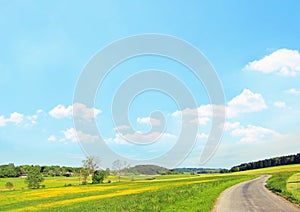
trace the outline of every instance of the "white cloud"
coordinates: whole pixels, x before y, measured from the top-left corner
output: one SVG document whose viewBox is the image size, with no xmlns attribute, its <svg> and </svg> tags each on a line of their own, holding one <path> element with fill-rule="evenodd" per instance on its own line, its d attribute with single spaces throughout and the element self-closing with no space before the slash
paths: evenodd
<svg viewBox="0 0 300 212">
<path fill-rule="evenodd" d="M 250 143 L 262 141 L 277 136 L 281 135 L 275 131 L 265 128 L 258 126 L 249 125 L 246 127 L 240 126 L 235 129 L 232 130 L 231 135 L 235 137 L 242 137 L 240 140 L 241 143 Z"/>
<path fill-rule="evenodd" d="M 43 112 L 43 110 L 41 109 L 39 109 L 35 112 L 38 114 Z"/>
<path fill-rule="evenodd" d="M 31 126 L 37 123 L 38 115 L 38 111 L 36 114 L 29 116 L 24 117 L 24 115 L 20 113 L 16 112 L 13 112 L 13 114 L 12 112 L 8 118 L 3 117 L 5 116 L 0 116 L 0 126 L 6 126 L 8 122 L 9 123 L 13 123 L 19 126 L 21 126 L 21 122 L 23 126 Z"/>
<path fill-rule="evenodd" d="M 136 143 L 142 143 L 140 144 L 147 143 L 157 141 L 158 139 L 175 138 L 176 138 L 176 136 L 168 133 L 155 132 L 147 133 L 149 134 L 144 134 L 138 131 L 135 132 L 131 134 L 120 134 L 124 139 L 132 141 Z"/>
<path fill-rule="evenodd" d="M 207 125 L 207 124 L 210 120 L 210 118 L 206 117 L 199 117 L 201 118 L 196 118 L 190 121 L 190 123 L 195 124 L 197 124 L 197 121 L 199 125 Z"/>
<path fill-rule="evenodd" d="M 228 102 L 227 106 L 217 105 L 202 105 L 198 108 L 194 109 L 188 108 L 181 111 L 177 111 L 171 114 L 174 117 L 178 117 L 183 116 L 188 120 L 183 120 L 184 122 L 189 123 L 197 123 L 197 116 L 199 116 L 198 121 L 200 125 L 205 125 L 211 120 L 207 118 L 212 116 L 214 111 L 214 116 L 219 116 L 223 115 L 225 109 L 226 111 L 226 116 L 230 118 L 234 118 L 241 114 L 261 111 L 267 108 L 265 101 L 262 95 L 258 93 L 254 93 L 248 89 L 244 89 L 241 94 L 235 97 L 230 101 Z"/>
<path fill-rule="evenodd" d="M 263 110 L 267 108 L 267 106 L 262 95 L 258 93 L 254 93 L 248 89 L 244 89 L 241 94 L 232 99 L 228 104 L 227 111 L 227 115 L 230 117 L 235 117 L 239 115 L 239 114 L 246 113 L 257 112 Z"/>
<path fill-rule="evenodd" d="M 56 136 L 52 135 L 50 137 L 49 135 L 48 141 L 52 142 L 57 140 Z"/>
<path fill-rule="evenodd" d="M 19 124 L 23 121 L 24 115 L 16 112 L 13 112 L 7 120 L 6 118 L 6 122 L 13 122 L 11 123 Z"/>
<path fill-rule="evenodd" d="M 300 91 L 294 88 L 290 88 L 292 89 L 286 90 L 286 92 L 293 95 L 297 95 L 300 94 Z"/>
<path fill-rule="evenodd" d="M 74 117 L 80 118 L 85 120 L 89 120 L 94 118 L 102 112 L 101 110 L 94 108 L 89 108 L 85 105 L 80 103 L 76 103 L 73 105 L 73 109 Z"/>
<path fill-rule="evenodd" d="M 225 122 L 224 127 L 224 131 L 230 131 L 234 129 L 236 129 L 240 127 L 240 123 L 238 122 Z"/>
<path fill-rule="evenodd" d="M 121 125 L 116 127 L 115 126 L 114 130 L 120 130 L 118 131 L 129 130 L 130 128 L 130 126 L 126 125 Z"/>
<path fill-rule="evenodd" d="M 36 113 L 35 115 L 29 116 L 27 116 L 27 120 L 30 122 L 24 125 L 26 126 L 31 126 L 37 123 L 38 116 Z"/>
<path fill-rule="evenodd" d="M 262 59 L 253 61 L 246 65 L 244 69 L 250 71 L 258 71 L 264 73 L 274 73 L 285 76 L 296 76 L 299 71 L 300 73 L 300 53 L 296 50 L 283 49 L 279 49 L 271 54 L 266 56 Z"/>
<path fill-rule="evenodd" d="M 286 107 L 286 103 L 284 102 L 274 102 L 274 106 L 278 108 L 282 108 Z"/>
<path fill-rule="evenodd" d="M 137 120 L 138 123 L 141 124 L 146 124 L 150 125 L 157 126 L 161 124 L 160 120 L 149 117 L 141 117 L 143 118 L 138 117 Z"/>
<path fill-rule="evenodd" d="M 66 107 L 62 105 L 58 105 L 52 109 L 49 113 L 51 116 L 58 119 L 68 117 L 72 117 L 74 114 L 74 118 L 79 118 L 85 120 L 90 120 L 95 117 L 101 113 L 101 110 L 94 108 L 89 108 L 85 105 L 81 103 L 74 103 L 76 104 L 72 105 Z"/>
<path fill-rule="evenodd" d="M 207 104 L 209 105 L 202 105 L 199 107 L 195 109 L 187 108 L 181 111 L 177 111 L 171 114 L 173 116 L 172 117 L 176 118 L 183 117 L 183 120 L 184 124 L 197 124 L 197 121 L 199 125 L 208 125 L 206 124 L 210 121 L 213 114 L 213 111 L 215 116 L 220 116 L 224 114 L 224 109 L 225 107 L 221 105 L 213 105 Z"/>
<path fill-rule="evenodd" d="M 65 137 L 63 140 L 70 140 L 74 142 L 78 141 L 79 140 L 81 142 L 93 142 L 100 139 L 99 138 L 99 137 L 95 135 L 93 135 L 87 134 L 81 131 L 77 131 L 73 128 L 69 128 L 68 130 L 62 131 Z"/>
<path fill-rule="evenodd" d="M 122 136 L 118 133 L 115 138 L 109 138 L 104 140 L 105 142 L 109 144 L 109 143 L 120 144 L 124 145 L 131 144 L 129 143 L 125 140 L 124 140 Z"/>
<path fill-rule="evenodd" d="M 9 122 L 16 124 L 20 124 L 23 121 L 24 117 L 24 115 L 16 112 L 12 112 L 14 113 L 11 113 L 9 118 L 5 118 L 4 116 L 0 116 L 0 126 L 7 126 L 5 125 Z"/>
<path fill-rule="evenodd" d="M 105 139 L 105 142 L 109 143 L 122 144 L 131 144 L 129 141 L 136 143 L 144 144 L 151 143 L 158 140 L 159 139 L 175 139 L 176 137 L 175 135 L 168 133 L 153 132 L 146 134 L 142 134 L 141 132 L 137 131 L 136 132 L 129 134 L 125 134 L 117 133 L 115 138 L 111 138 Z"/>
<path fill-rule="evenodd" d="M 193 118 L 197 116 L 202 117 L 211 117 L 213 113 L 213 108 L 216 116 L 217 115 L 222 112 L 224 112 L 224 106 L 220 105 L 214 105 L 208 104 L 206 105 L 202 105 L 199 107 L 195 109 L 187 108 L 181 111 L 177 111 L 173 113 L 172 114 L 173 117 L 186 116 L 184 117 L 190 118 L 193 120 L 195 119 Z"/>
<path fill-rule="evenodd" d="M 62 105 L 57 105 L 56 107 L 52 109 L 49 113 L 52 117 L 59 119 L 60 118 L 67 117 L 71 117 L 72 115 L 73 110 L 73 106 L 70 106 L 66 107 Z"/>
<path fill-rule="evenodd" d="M 0 127 L 3 126 L 7 125 L 6 124 L 6 121 L 4 117 L 5 116 L 0 116 Z"/>
</svg>

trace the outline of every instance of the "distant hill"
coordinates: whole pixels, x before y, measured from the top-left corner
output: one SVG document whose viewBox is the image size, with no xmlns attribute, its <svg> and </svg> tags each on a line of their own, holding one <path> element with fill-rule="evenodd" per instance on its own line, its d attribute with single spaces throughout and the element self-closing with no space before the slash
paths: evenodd
<svg viewBox="0 0 300 212">
<path fill-rule="evenodd" d="M 137 174 L 150 175 L 165 174 L 169 172 L 170 171 L 166 168 L 154 165 L 136 165 L 136 166 L 128 168 L 128 172 L 131 173 Z"/>
<path fill-rule="evenodd" d="M 176 168 L 174 169 L 170 169 L 171 173 L 192 173 L 199 174 L 212 173 L 216 173 L 225 172 L 225 169 L 221 169 L 207 168 Z"/>
<path fill-rule="evenodd" d="M 149 175 L 168 174 L 173 174 L 192 173 L 196 174 L 209 173 L 219 173 L 224 171 L 226 169 L 222 169 L 202 168 L 182 168 L 168 169 L 160 166 L 152 165 L 139 165 L 132 167 L 128 168 L 128 172 L 130 173 L 137 174 Z"/>
<path fill-rule="evenodd" d="M 236 166 L 234 166 L 229 170 L 232 172 L 249 170 L 261 168 L 276 166 L 294 164 L 300 164 L 300 153 L 297 153 L 299 154 L 285 156 L 270 158 L 271 159 L 266 159 L 253 162 L 244 163 Z"/>
</svg>

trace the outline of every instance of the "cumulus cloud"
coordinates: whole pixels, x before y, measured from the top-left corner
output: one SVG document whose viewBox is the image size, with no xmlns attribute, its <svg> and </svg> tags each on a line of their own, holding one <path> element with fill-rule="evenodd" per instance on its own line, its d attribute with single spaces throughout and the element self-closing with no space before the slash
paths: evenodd
<svg viewBox="0 0 300 212">
<path fill-rule="evenodd" d="M 0 116 L 0 126 L 5 126 L 6 125 L 6 121 L 4 117 L 5 116 Z"/>
<path fill-rule="evenodd" d="M 25 126 L 31 126 L 36 124 L 37 123 L 38 115 L 39 114 L 35 114 L 31 116 L 27 116 L 26 119 L 27 117 L 27 124 L 26 122 Z"/>
<path fill-rule="evenodd" d="M 267 106 L 264 99 L 262 95 L 258 93 L 254 93 L 248 89 L 244 89 L 241 94 L 235 97 L 230 101 L 229 100 L 227 110 L 228 114 L 226 114 L 230 117 L 235 117 L 239 115 L 239 114 L 246 113 L 257 112 L 263 110 L 267 108 Z"/>
<path fill-rule="evenodd" d="M 294 88 L 290 88 L 292 89 L 286 90 L 286 92 L 293 95 L 297 95 L 300 94 L 300 91 Z"/>
<path fill-rule="evenodd" d="M 209 122 L 212 115 L 217 116 L 221 116 L 225 110 L 227 118 L 233 118 L 238 116 L 241 114 L 261 111 L 267 108 L 265 101 L 262 95 L 258 93 L 255 93 L 248 89 L 244 89 L 239 95 L 235 97 L 230 101 L 228 102 L 227 106 L 217 105 L 213 105 L 209 104 L 207 105 L 202 105 L 195 109 L 188 108 L 181 111 L 177 111 L 171 114 L 174 117 L 178 117 L 183 116 L 188 120 L 183 120 L 184 122 L 188 123 L 197 123 L 197 120 L 200 125 L 205 125 Z"/>
<path fill-rule="evenodd" d="M 213 105 L 209 104 L 207 105 L 202 105 L 199 107 L 194 109 L 188 108 L 185 109 L 181 111 L 176 111 L 171 114 L 173 118 L 178 118 L 182 117 L 183 119 L 183 124 L 196 124 L 204 126 L 208 124 L 211 120 L 212 115 L 220 117 L 224 114 L 225 114 L 225 106 L 221 105 Z"/>
<path fill-rule="evenodd" d="M 101 113 L 101 110 L 94 108 L 89 108 L 85 105 L 81 103 L 76 103 L 74 104 L 66 107 L 63 105 L 58 105 L 52 109 L 49 113 L 52 117 L 59 119 L 61 118 L 70 117 L 74 116 L 74 118 L 79 118 L 85 120 L 90 120 L 95 117 Z"/>
<path fill-rule="evenodd" d="M 56 141 L 57 140 L 56 136 L 52 135 L 48 137 L 50 138 L 46 139 L 51 142 Z"/>
<path fill-rule="evenodd" d="M 116 127 L 115 126 L 114 130 L 123 131 L 123 130 L 127 130 L 131 129 L 131 127 L 127 125 L 121 125 Z"/>
<path fill-rule="evenodd" d="M 202 105 L 199 107 L 195 109 L 189 108 L 187 108 L 181 111 L 176 111 L 173 113 L 172 114 L 173 117 L 183 116 L 188 118 L 192 118 L 198 115 L 200 117 L 211 117 L 213 113 L 213 109 L 215 113 L 225 112 L 224 111 L 224 106 L 220 105 L 214 105 L 209 104 L 205 105 Z"/>
<path fill-rule="evenodd" d="M 69 140 L 73 142 L 79 141 L 82 142 L 96 142 L 94 141 L 99 140 L 99 136 L 93 135 L 88 134 L 81 131 L 77 131 L 77 130 L 73 128 L 69 128 L 68 130 L 62 131 L 64 135 L 64 139 L 62 140 Z"/>
<path fill-rule="evenodd" d="M 141 117 L 143 118 L 138 117 L 137 120 L 138 123 L 141 124 L 147 124 L 155 126 L 159 126 L 161 124 L 160 120 L 154 118 L 148 117 Z"/>
<path fill-rule="evenodd" d="M 137 143 L 147 143 L 155 141 L 161 138 L 176 138 L 176 136 L 168 133 L 155 132 L 147 133 L 149 134 L 144 134 L 138 131 L 135 132 L 131 134 L 122 134 L 121 136 L 127 140 L 133 141 Z"/>
<path fill-rule="evenodd" d="M 282 108 L 286 107 L 286 103 L 284 102 L 274 102 L 274 106 L 278 108 Z"/>
<path fill-rule="evenodd" d="M 210 118 L 206 117 L 199 117 L 201 118 L 196 118 L 190 121 L 190 123 L 195 124 L 199 123 L 197 124 L 201 125 L 207 125 L 207 124 L 210 120 Z"/>
<path fill-rule="evenodd" d="M 39 115 L 41 112 L 39 109 L 34 115 L 30 115 L 26 116 L 23 114 L 16 112 L 11 113 L 9 117 L 7 118 L 4 117 L 6 116 L 0 116 L 0 126 L 5 126 L 9 123 L 11 123 L 15 124 L 19 126 L 23 126 L 27 127 L 28 126 L 32 126 L 36 124 L 38 119 Z"/>
<path fill-rule="evenodd" d="M 0 116 L 0 126 L 6 126 L 8 122 L 18 125 L 24 120 L 24 115 L 16 112 L 13 112 L 13 114 L 12 112 L 8 118 L 3 117 L 5 116 Z"/>
<path fill-rule="evenodd" d="M 224 131 L 230 131 L 234 129 L 236 129 L 240 127 L 240 123 L 238 122 L 225 122 L 224 127 Z"/>
<path fill-rule="evenodd" d="M 146 134 L 144 134 L 138 131 L 135 131 L 137 132 L 125 134 L 117 133 L 115 138 L 111 138 L 105 139 L 105 142 L 109 143 L 122 144 L 131 144 L 129 141 L 136 143 L 143 144 L 151 143 L 158 140 L 159 139 L 175 139 L 176 137 L 175 135 L 168 133 L 153 132 Z"/>
<path fill-rule="evenodd" d="M 17 124 L 19 124 L 23 121 L 24 115 L 16 112 L 13 113 L 12 112 L 10 116 L 7 120 L 6 118 L 6 122 L 11 122 Z"/>
<path fill-rule="evenodd" d="M 265 128 L 260 126 L 248 125 L 246 127 L 242 126 L 238 123 L 231 123 L 231 125 L 230 124 L 227 126 L 231 126 L 231 130 L 231 135 L 235 137 L 241 137 L 240 140 L 241 143 L 251 143 L 263 141 L 267 139 L 274 138 L 272 137 L 280 136 L 280 134 L 273 130 Z"/>
<path fill-rule="evenodd" d="M 273 73 L 278 74 L 284 76 L 296 76 L 300 71 L 300 53 L 296 50 L 283 49 L 279 49 L 271 54 L 264 57 L 262 59 L 253 61 L 246 65 L 244 69 L 250 71 L 258 71 L 264 73 Z"/>
<path fill-rule="evenodd" d="M 60 118 L 67 117 L 71 117 L 73 112 L 73 106 L 70 106 L 66 107 L 62 105 L 61 106 L 60 104 L 55 107 L 49 112 L 50 116 L 51 116 L 58 119 Z"/>
</svg>

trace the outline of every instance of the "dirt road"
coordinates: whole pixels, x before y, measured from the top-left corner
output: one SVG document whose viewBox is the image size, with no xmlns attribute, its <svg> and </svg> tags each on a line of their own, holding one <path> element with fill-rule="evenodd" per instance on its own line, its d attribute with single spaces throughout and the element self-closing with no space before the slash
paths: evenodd
<svg viewBox="0 0 300 212">
<path fill-rule="evenodd" d="M 266 181 L 270 176 L 265 175 L 255 179 L 241 183 L 229 188 L 223 192 L 217 201 L 216 205 L 212 211 L 215 212 L 257 212 L 278 212 L 282 211 L 287 212 L 299 212 L 300 208 L 296 207 L 291 203 L 284 199 L 274 194 L 264 187 Z"/>
</svg>

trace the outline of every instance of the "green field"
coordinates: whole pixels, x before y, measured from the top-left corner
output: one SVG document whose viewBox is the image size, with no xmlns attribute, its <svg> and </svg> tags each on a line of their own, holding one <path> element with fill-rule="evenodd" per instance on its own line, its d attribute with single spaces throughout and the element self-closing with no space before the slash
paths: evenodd
<svg viewBox="0 0 300 212">
<path fill-rule="evenodd" d="M 294 197 L 294 198 L 298 200 L 298 203 L 300 203 L 300 173 L 296 173 L 294 174 L 290 177 L 288 178 L 287 183 L 287 189 Z"/>
<path fill-rule="evenodd" d="M 126 177 L 121 177 L 121 182 L 117 182 L 117 177 L 111 176 L 106 180 L 104 184 L 95 185 L 89 184 L 85 186 L 79 185 L 79 177 L 52 177 L 46 178 L 44 182 L 45 188 L 39 189 L 27 189 L 23 179 L 17 178 L 4 178 L 0 179 L 0 211 L 75 211 L 79 210 L 84 211 L 211 211 L 215 201 L 222 191 L 235 184 L 256 177 L 260 174 L 273 174 L 273 182 L 284 182 L 280 185 L 285 187 L 287 191 L 292 192 L 299 195 L 299 179 L 300 165 L 291 165 L 289 166 L 275 167 L 248 171 L 226 174 L 181 175 L 142 176 Z M 5 183 L 9 181 L 12 182 L 15 190 L 9 190 L 5 188 Z M 283 177 L 288 183 L 279 178 L 274 177 L 284 175 Z M 113 183 L 106 183 L 109 179 Z M 72 185 L 66 187 L 64 185 Z"/>
<path fill-rule="evenodd" d="M 95 185 L 59 187 L 54 186 L 64 185 L 64 182 L 77 182 L 77 178 L 67 179 L 65 177 L 55 178 L 51 182 L 49 177 L 45 182 L 46 189 L 34 189 L 36 190 L 27 189 L 11 191 L 4 191 L 0 192 L 0 209 L 6 211 L 23 211 L 34 210 L 45 211 L 50 210 L 68 211 L 81 210 L 85 211 L 89 210 L 110 211 L 171 211 L 178 210 L 193 211 L 197 210 L 202 211 L 209 211 L 213 206 L 215 200 L 223 190 L 230 186 L 242 181 L 253 178 L 252 176 L 210 175 L 195 176 L 191 175 L 173 175 L 169 176 L 155 176 L 155 180 L 147 180 L 145 176 L 139 177 L 140 179 L 133 181 L 129 177 L 125 181 Z M 2 182 L 9 180 L 13 179 L 2 179 Z M 19 181 L 18 178 L 13 180 Z"/>
</svg>

